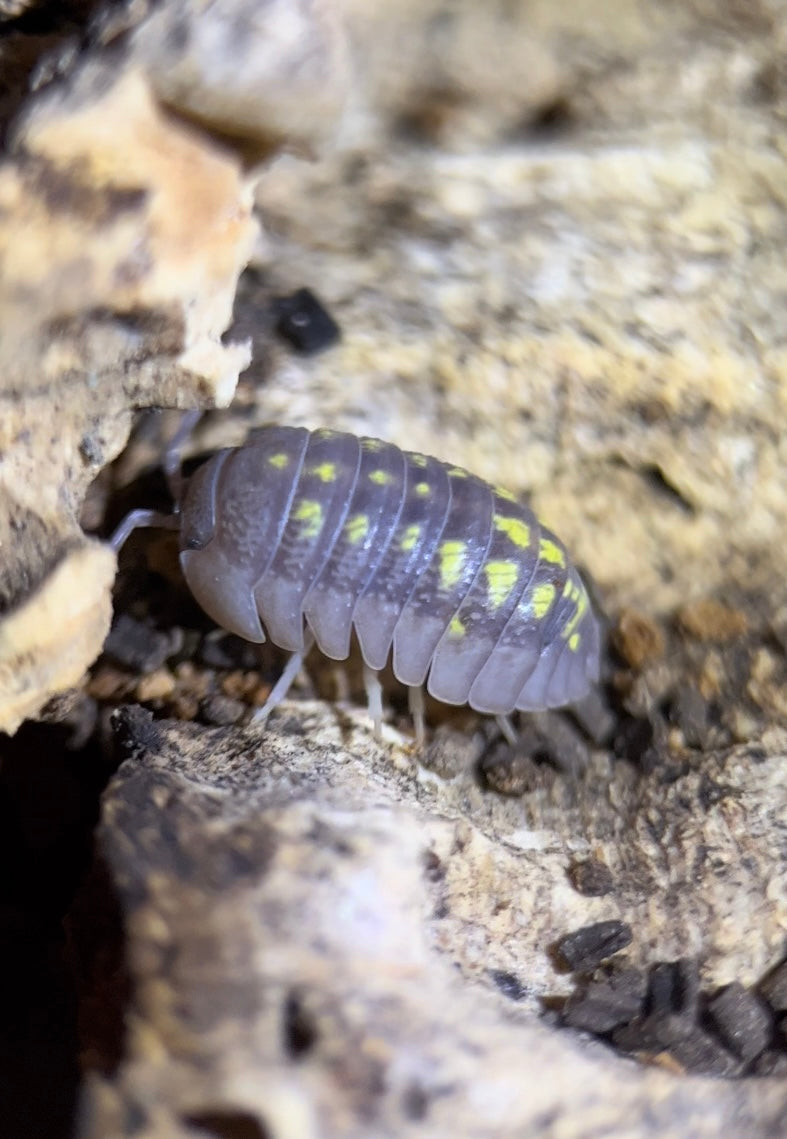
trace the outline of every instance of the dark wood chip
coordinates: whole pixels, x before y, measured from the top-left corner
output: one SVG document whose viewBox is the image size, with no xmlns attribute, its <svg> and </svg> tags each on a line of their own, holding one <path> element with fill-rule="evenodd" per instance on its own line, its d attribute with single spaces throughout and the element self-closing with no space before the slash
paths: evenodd
<svg viewBox="0 0 787 1139">
<path fill-rule="evenodd" d="M 708 1014 L 716 1032 L 726 1047 L 744 1063 L 749 1063 L 765 1050 L 773 1034 L 773 1018 L 767 1007 L 755 994 L 748 990 L 739 982 L 732 982 L 708 1003 Z"/>
<path fill-rule="evenodd" d="M 575 890 L 583 896 L 594 897 L 603 896 L 612 892 L 614 888 L 614 878 L 609 867 L 601 859 L 591 858 L 573 863 L 569 870 L 568 877 Z"/>
<path fill-rule="evenodd" d="M 755 1061 L 749 1070 L 750 1075 L 762 1077 L 778 1077 L 782 1079 L 787 1078 L 787 1052 L 781 1052 L 773 1050 L 769 1050 L 762 1053 Z"/>
<path fill-rule="evenodd" d="M 650 970 L 649 977 L 647 1009 L 651 1015 L 674 1014 L 691 1020 L 696 1019 L 699 999 L 699 971 L 696 961 L 687 958 L 672 962 L 663 962 L 655 964 Z"/>
<path fill-rule="evenodd" d="M 563 1010 L 563 1021 L 567 1026 L 601 1035 L 605 1034 L 620 1026 L 628 1023 L 641 1014 L 646 993 L 647 981 L 643 972 L 633 967 L 611 973 L 608 977 L 591 981 L 584 990 L 570 997 Z"/>
<path fill-rule="evenodd" d="M 613 1042 L 623 1051 L 631 1053 L 642 1053 L 655 1056 L 667 1052 L 687 1071 L 728 1077 L 740 1073 L 740 1064 L 716 1040 L 687 1017 L 659 1013 L 631 1023 L 613 1032 Z"/>
<path fill-rule="evenodd" d="M 570 970 L 586 972 L 595 968 L 603 961 L 624 948 L 632 942 L 632 929 L 627 923 L 617 920 L 606 920 L 586 926 L 561 938 L 557 944 L 557 952 Z"/>
<path fill-rule="evenodd" d="M 766 977 L 759 985 L 759 992 L 773 1009 L 780 1012 L 787 1011 L 787 962 L 784 962 Z"/>
</svg>

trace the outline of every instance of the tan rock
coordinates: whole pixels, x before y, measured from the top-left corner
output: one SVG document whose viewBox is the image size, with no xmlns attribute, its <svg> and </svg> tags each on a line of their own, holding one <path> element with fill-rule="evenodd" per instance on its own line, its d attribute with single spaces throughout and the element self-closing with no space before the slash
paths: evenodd
<svg viewBox="0 0 787 1139">
<path fill-rule="evenodd" d="M 116 566 L 114 554 L 109 548 L 94 542 L 84 542 L 81 546 L 66 553 L 52 571 L 18 608 L 5 615 L 0 627 L 0 730 L 12 734 L 25 718 L 37 714 L 46 696 L 77 685 L 94 658 L 96 645 L 100 645 L 108 632 L 111 614 L 110 593 Z"/>
</svg>

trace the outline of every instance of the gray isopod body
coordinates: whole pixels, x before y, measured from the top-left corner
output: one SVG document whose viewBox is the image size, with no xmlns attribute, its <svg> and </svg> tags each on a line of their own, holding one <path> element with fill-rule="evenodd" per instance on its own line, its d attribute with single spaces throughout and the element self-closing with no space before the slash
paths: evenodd
<svg viewBox="0 0 787 1139">
<path fill-rule="evenodd" d="M 560 541 L 511 496 L 460 469 L 381 441 L 338 432 L 270 426 L 255 432 L 241 448 L 219 452 L 191 477 L 180 514 L 182 569 L 195 598 L 217 623 L 252 642 L 270 641 L 298 655 L 305 651 L 305 625 L 324 654 L 338 660 L 347 658 L 354 628 L 368 670 L 382 669 L 393 647 L 393 674 L 411 688 L 424 685 L 437 700 L 495 714 L 560 706 L 583 698 L 599 676 L 600 633 L 583 584 Z"/>
</svg>

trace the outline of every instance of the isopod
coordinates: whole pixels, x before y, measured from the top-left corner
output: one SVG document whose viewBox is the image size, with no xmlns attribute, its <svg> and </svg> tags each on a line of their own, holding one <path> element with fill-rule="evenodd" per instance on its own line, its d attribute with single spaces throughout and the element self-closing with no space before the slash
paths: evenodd
<svg viewBox="0 0 787 1139">
<path fill-rule="evenodd" d="M 240 447 L 222 450 L 204 463 L 190 479 L 173 519 L 140 510 L 129 516 L 112 539 L 117 548 L 135 525 L 178 525 L 181 568 L 194 597 L 216 623 L 251 642 L 270 641 L 294 655 L 259 715 L 264 718 L 285 694 L 313 642 L 333 660 L 348 658 L 353 629 L 364 660 L 370 711 L 379 734 L 382 712 L 378 674 L 392 652 L 393 675 L 409 688 L 418 738 L 423 734 L 422 686 L 437 700 L 500 716 L 516 710 L 539 710 L 577 702 L 591 690 L 599 675 L 600 629 L 581 579 L 559 539 L 509 494 L 461 469 L 376 439 L 334 431 L 272 425 L 258 430 Z"/>
</svg>

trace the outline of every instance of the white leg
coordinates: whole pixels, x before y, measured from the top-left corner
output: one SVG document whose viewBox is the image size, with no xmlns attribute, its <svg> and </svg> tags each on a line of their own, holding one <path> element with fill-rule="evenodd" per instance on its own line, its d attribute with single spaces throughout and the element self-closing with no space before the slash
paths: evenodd
<svg viewBox="0 0 787 1139">
<path fill-rule="evenodd" d="M 369 714 L 373 721 L 375 740 L 382 741 L 382 720 L 383 716 L 382 701 L 382 687 L 379 680 L 379 673 L 364 663 L 363 670 L 365 688 L 367 696 Z"/>
<path fill-rule="evenodd" d="M 304 648 L 291 656 L 282 674 L 270 693 L 263 706 L 254 713 L 251 719 L 251 723 L 264 723 L 270 714 L 285 697 L 302 666 L 306 656 L 314 644 L 314 636 L 307 630 L 304 640 Z"/>
<path fill-rule="evenodd" d="M 416 746 L 420 748 L 425 744 L 425 700 L 422 686 L 408 686 L 408 708 L 414 724 Z"/>
<path fill-rule="evenodd" d="M 500 731 L 508 744 L 514 748 L 519 742 L 519 738 L 508 716 L 499 714 L 495 718 Z"/>
<path fill-rule="evenodd" d="M 163 460 L 163 468 L 168 488 L 175 504 L 175 511 L 179 510 L 182 504 L 183 481 L 181 460 L 184 441 L 193 430 L 202 415 L 202 410 L 190 410 L 184 414 L 175 433 L 166 448 Z"/>
<path fill-rule="evenodd" d="M 157 527 L 169 529 L 178 529 L 180 524 L 177 515 L 167 515 L 157 511 L 146 509 L 137 509 L 128 513 L 109 538 L 109 545 L 118 553 L 130 535 L 135 529 L 147 527 Z"/>
</svg>

